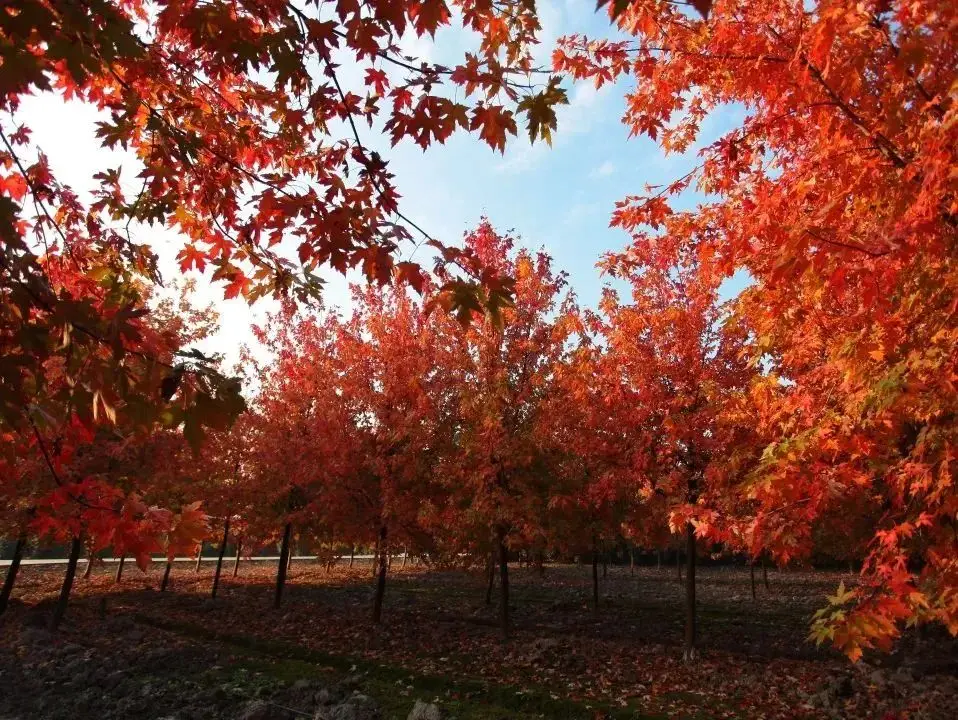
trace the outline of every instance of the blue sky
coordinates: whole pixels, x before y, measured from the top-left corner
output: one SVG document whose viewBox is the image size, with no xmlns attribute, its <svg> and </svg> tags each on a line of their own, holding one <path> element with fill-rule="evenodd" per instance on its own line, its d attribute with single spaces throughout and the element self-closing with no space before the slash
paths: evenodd
<svg viewBox="0 0 958 720">
<path fill-rule="evenodd" d="M 583 304 L 595 305 L 604 282 L 594 265 L 604 252 L 622 249 L 630 239 L 625 232 L 608 227 L 616 199 L 641 192 L 646 184 L 666 184 L 686 174 L 697 162 L 697 148 L 714 140 L 741 120 L 740 109 L 722 108 L 705 121 L 699 144 L 683 156 L 666 156 L 648 137 L 629 137 L 628 129 L 621 121 L 631 80 L 596 90 L 590 82 L 567 86 L 570 104 L 558 110 L 558 130 L 551 148 L 545 143 L 530 144 L 521 126 L 502 156 L 470 135 L 455 135 L 447 144 L 424 152 L 408 140 L 389 151 L 387 142 L 380 147 L 389 155 L 404 201 L 403 211 L 431 233 L 447 240 L 457 238 L 486 215 L 498 229 L 514 231 L 524 245 L 534 249 L 545 247 L 554 258 L 556 267 L 569 273 L 570 282 Z M 595 0 L 538 0 L 542 24 L 540 62 L 548 66 L 556 38 L 574 31 L 598 38 L 610 36 L 612 30 L 606 15 L 594 13 Z M 450 64 L 475 42 L 463 32 L 451 28 L 439 33 L 434 44 L 418 42 L 409 53 L 428 56 L 432 60 Z M 726 294 L 734 294 L 745 284 L 739 276 L 724 288 Z M 689 192 L 682 204 L 692 206 L 703 198 Z"/>
<path fill-rule="evenodd" d="M 666 157 L 650 139 L 628 137 L 628 129 L 620 122 L 629 81 L 597 91 L 588 83 L 567 87 L 571 104 L 559 110 L 559 126 L 552 148 L 541 142 L 531 146 L 521 129 L 502 156 L 471 135 L 460 134 L 425 152 L 408 140 L 394 148 L 374 131 L 366 131 L 363 142 L 382 151 L 397 178 L 404 213 L 434 236 L 453 243 L 486 215 L 499 230 L 511 230 L 531 249 L 543 247 L 553 256 L 556 268 L 567 272 L 582 305 L 595 305 L 604 282 L 594 265 L 605 251 L 621 249 L 629 240 L 624 232 L 607 227 L 616 199 L 642 191 L 643 185 L 667 183 L 685 174 L 696 162 L 696 147 L 686 155 Z M 92 174 L 105 167 L 126 166 L 124 174 L 135 193 L 136 159 L 122 153 L 102 150 L 93 136 L 96 111 L 49 95 L 28 99 L 18 117 L 33 129 L 35 143 L 49 155 L 55 172 L 81 193 L 93 187 Z M 595 0 L 538 0 L 543 27 L 540 63 L 548 64 L 555 39 L 572 31 L 605 38 L 611 32 L 607 18 L 594 12 Z M 201 281 L 199 300 L 213 302 L 221 314 L 221 331 L 205 348 L 235 358 L 240 344 L 252 342 L 249 325 L 264 318 L 272 303 L 261 302 L 251 309 L 242 300 L 222 301 L 220 291 Z M 412 38 L 402 43 L 405 54 L 452 65 L 476 42 L 467 31 L 451 28 L 439 32 L 435 40 Z M 175 274 L 173 258 L 181 243 L 170 230 L 142 227 L 134 229 L 136 239 L 151 243 L 168 269 L 167 278 Z M 707 119 L 699 146 L 715 139 L 741 118 L 734 109 L 723 109 Z M 326 303 L 336 305 L 348 304 L 347 280 L 329 273 Z M 359 82 L 361 70 L 344 64 L 339 74 L 346 87 Z M 725 288 L 732 295 L 743 286 L 741 277 Z M 684 201 L 692 205 L 702 199 L 691 193 Z M 420 251 L 415 259 L 431 264 Z"/>
</svg>

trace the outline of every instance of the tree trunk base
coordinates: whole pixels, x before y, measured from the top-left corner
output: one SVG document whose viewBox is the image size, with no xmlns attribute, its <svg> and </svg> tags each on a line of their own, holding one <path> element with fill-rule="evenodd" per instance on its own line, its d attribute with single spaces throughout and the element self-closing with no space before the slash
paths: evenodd
<svg viewBox="0 0 958 720">
<path fill-rule="evenodd" d="M 215 599 L 217 594 L 226 547 L 228 540 L 230 524 L 230 519 L 226 518 L 224 525 L 224 533 L 219 551 L 211 593 L 211 597 Z"/>
<path fill-rule="evenodd" d="M 17 539 L 11 563 L 8 567 L 2 591 L 0 591 L 0 615 L 6 610 L 17 576 L 26 544 L 26 539 L 22 537 Z"/>
<path fill-rule="evenodd" d="M 599 585 L 598 568 L 597 553 L 593 551 L 592 569 L 593 603 L 593 610 L 597 612 L 599 605 Z"/>
<path fill-rule="evenodd" d="M 378 547 L 379 545 L 379 560 L 378 573 L 374 598 L 373 614 L 372 618 L 374 623 L 379 624 L 381 621 L 383 604 L 386 582 L 386 576 L 389 565 L 389 554 L 386 546 L 387 534 L 387 529 L 384 524 L 380 529 Z"/>
<path fill-rule="evenodd" d="M 232 575 L 235 579 L 238 575 L 242 544 L 242 539 L 237 541 L 236 551 L 233 568 Z"/>
<path fill-rule="evenodd" d="M 71 548 L 66 571 L 60 594 L 49 621 L 49 629 L 52 633 L 57 630 L 65 614 L 69 598 L 75 577 L 78 560 L 82 547 L 82 543 L 80 537 L 75 537 L 72 542 Z"/>
<path fill-rule="evenodd" d="M 695 648 L 697 637 L 696 614 L 696 539 L 693 525 L 689 522 L 686 526 L 686 584 L 684 654 L 687 661 L 695 658 Z"/>
<path fill-rule="evenodd" d="M 500 575 L 501 580 L 500 587 L 500 627 L 503 639 L 508 640 L 510 633 L 509 583 L 508 552 L 505 542 L 506 533 L 504 528 L 497 528 L 497 539 L 499 555 Z"/>
<path fill-rule="evenodd" d="M 160 588 L 160 592 L 164 592 L 168 589 L 170 575 L 172 567 L 172 561 L 168 559 L 165 569 Z"/>
<path fill-rule="evenodd" d="M 485 598 L 485 605 L 492 605 L 492 593 L 495 585 L 496 569 L 496 562 L 495 553 L 491 553 L 487 573 L 488 579 Z"/>
<path fill-rule="evenodd" d="M 289 561 L 291 527 L 291 523 L 287 523 L 285 527 L 282 543 L 277 575 L 274 603 L 274 608 L 279 609 L 281 605 L 282 597 L 286 579 Z"/>
</svg>

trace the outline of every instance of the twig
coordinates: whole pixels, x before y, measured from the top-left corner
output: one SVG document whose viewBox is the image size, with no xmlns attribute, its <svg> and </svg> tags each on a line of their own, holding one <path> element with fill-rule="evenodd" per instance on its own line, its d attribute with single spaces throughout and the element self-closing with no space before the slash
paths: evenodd
<svg viewBox="0 0 958 720">
<path fill-rule="evenodd" d="M 297 715 L 311 718 L 315 717 L 313 713 L 306 712 L 277 703 L 270 701 L 264 701 L 269 705 L 294 714 Z"/>
<path fill-rule="evenodd" d="M 36 203 L 37 202 L 44 215 L 50 223 L 56 230 L 62 239 L 66 248 L 69 244 L 65 234 L 57 222 L 53 219 L 39 195 L 37 190 L 2 128 L 0 126 L 0 138 L 10 153 L 13 160 L 23 177 Z"/>
</svg>

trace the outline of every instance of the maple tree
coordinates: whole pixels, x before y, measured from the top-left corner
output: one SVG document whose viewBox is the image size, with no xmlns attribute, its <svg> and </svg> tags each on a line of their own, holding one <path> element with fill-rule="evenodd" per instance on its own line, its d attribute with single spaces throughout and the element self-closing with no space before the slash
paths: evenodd
<svg viewBox="0 0 958 720">
<path fill-rule="evenodd" d="M 264 515 L 258 506 L 277 493 L 298 497 L 297 507 L 287 510 L 287 522 L 294 522 L 301 533 L 319 542 L 375 543 L 378 551 L 377 586 L 372 617 L 380 621 L 390 547 L 408 547 L 427 552 L 433 544 L 420 519 L 437 493 L 432 467 L 444 436 L 439 421 L 447 363 L 442 362 L 434 332 L 439 317 L 409 295 L 405 287 L 353 288 L 353 311 L 347 318 L 332 310 L 314 318 L 284 314 L 271 339 L 279 358 L 266 374 L 257 404 L 256 436 L 252 439 L 254 463 L 264 480 L 255 484 L 254 516 Z M 291 456 L 299 459 L 295 471 L 288 467 Z"/>
<path fill-rule="evenodd" d="M 612 40 L 573 35 L 560 39 L 548 71 L 532 63 L 540 16 L 530 0 L 258 1 L 25 0 L 0 11 L 0 496 L 0 531 L 21 540 L 45 535 L 72 542 L 66 597 L 82 543 L 138 559 L 203 540 L 213 519 L 222 557 L 233 524 L 249 546 L 282 540 L 275 601 L 279 606 L 292 542 L 377 546 L 375 621 L 380 619 L 390 552 L 400 546 L 444 564 L 499 563 L 502 631 L 509 627 L 508 554 L 591 548 L 596 605 L 599 549 L 621 538 L 655 548 L 684 533 L 687 595 L 686 656 L 695 650 L 695 558 L 700 540 L 780 564 L 822 553 L 863 562 L 857 585 L 835 593 L 813 623 L 812 638 L 831 641 L 854 659 L 870 648 L 888 649 L 906 623 L 937 621 L 958 634 L 958 555 L 954 472 L 956 328 L 956 7 L 927 0 L 727 0 L 599 0 L 614 27 Z M 547 254 L 518 250 L 486 220 L 456 248 L 431 236 L 402 212 L 393 175 L 365 131 L 428 148 L 464 131 L 500 152 L 524 120 L 530 140 L 551 141 L 566 81 L 634 82 L 625 99 L 624 124 L 670 153 L 700 152 L 687 175 L 620 200 L 611 220 L 631 241 L 602 267 L 631 286 L 628 299 L 608 290 L 595 313 L 581 313 Z M 276 359 L 264 368 L 245 358 L 259 382 L 254 410 L 229 429 L 244 406 L 237 382 L 192 347 L 209 329 L 187 304 L 156 306 L 157 258 L 134 234 L 146 223 L 174 230 L 179 271 L 208 272 L 227 298 L 277 296 L 284 308 L 258 335 Z M 23 99 L 32 93 L 49 93 L 99 109 L 98 138 L 135 156 L 137 193 L 131 195 L 120 168 L 94 168 L 96 188 L 88 199 L 60 182 L 20 116 Z M 405 57 L 404 43 L 453 25 L 472 31 L 477 45 L 452 67 Z M 370 286 L 353 288 L 353 311 L 342 316 L 316 302 L 323 268 L 360 271 Z M 705 145 L 703 123 L 732 106 L 732 127 Z M 719 303 L 721 283 L 739 271 L 750 284 L 736 299 Z M 402 254 L 426 241 L 437 260 L 432 274 Z M 0 602 L 10 597 L 15 561 Z"/>
<path fill-rule="evenodd" d="M 523 0 L 459 0 L 449 5 L 443 0 L 348 0 L 334 4 L 280 0 L 232 2 L 105 0 L 79 4 L 47 0 L 28 0 L 0 14 L 3 58 L 0 87 L 5 112 L 2 223 L 13 237 L 42 228 L 72 243 L 78 236 L 114 242 L 137 264 L 153 265 L 152 251 L 118 229 L 118 223 L 159 223 L 176 230 L 184 242 L 178 256 L 181 269 L 209 270 L 225 286 L 225 297 L 296 293 L 301 299 L 319 292 L 317 267 L 360 268 L 369 279 L 388 282 L 396 266 L 402 279 L 418 287 L 425 277 L 417 263 L 395 260 L 401 246 L 422 230 L 402 214 L 388 162 L 364 143 L 358 127 L 376 124 L 396 143 L 407 138 L 425 148 L 445 141 L 456 131 L 473 132 L 497 150 L 517 131 L 517 118 L 525 116 L 530 138 L 548 139 L 555 124 L 555 106 L 566 102 L 565 93 L 550 75 L 541 85 L 529 49 L 540 26 L 533 5 Z M 44 156 L 30 166 L 23 158 L 30 145 L 30 130 L 16 118 L 23 97 L 38 91 L 96 106 L 103 116 L 96 133 L 106 148 L 122 147 L 137 155 L 140 190 L 134 198 L 125 193 L 120 168 L 102 168 L 96 175 L 95 201 L 87 205 L 56 181 Z M 407 58 L 399 51 L 401 38 L 431 36 L 455 20 L 478 37 L 478 47 L 453 68 Z M 364 73 L 362 86 L 352 87 L 342 79 L 342 65 L 355 65 Z M 88 216 L 87 227 L 63 222 L 56 209 L 67 202 L 76 219 Z M 459 285 L 449 287 L 452 302 L 475 296 Z M 279 242 L 296 243 L 295 261 L 277 251 Z M 504 291 L 488 276 L 484 288 L 496 297 Z M 29 218 L 25 199 L 36 203 L 37 216 Z M 7 272 L 21 261 L 6 255 Z"/>
<path fill-rule="evenodd" d="M 487 271 L 515 278 L 515 305 L 493 311 L 478 300 L 458 308 L 458 319 L 440 309 L 456 310 L 441 286 L 427 283 L 419 300 L 400 285 L 353 287 L 351 313 L 345 317 L 332 310 L 299 317 L 290 304 L 259 334 L 274 351 L 275 361 L 264 369 L 251 420 L 248 485 L 249 533 L 267 538 L 271 529 L 294 524 L 300 534 L 328 544 L 376 544 L 377 560 L 373 620 L 380 621 L 390 548 L 402 547 L 446 563 L 461 555 L 487 557 L 495 547 L 507 593 L 507 542 L 515 547 L 543 541 L 550 488 L 537 415 L 573 327 L 570 301 L 558 305 L 566 280 L 551 270 L 549 256 L 512 250 L 513 239 L 497 234 L 486 221 L 465 238 L 465 253 L 475 259 L 463 269 L 478 276 Z"/>
<path fill-rule="evenodd" d="M 276 359 L 268 368 L 262 369 L 261 383 L 252 412 L 248 418 L 249 432 L 242 460 L 243 472 L 240 494 L 246 522 L 246 540 L 248 544 L 263 544 L 282 539 L 274 604 L 280 605 L 288 561 L 291 537 L 294 531 L 321 537 L 324 526 L 339 529 L 358 518 L 328 492 L 334 488 L 346 496 L 354 486 L 349 479 L 356 462 L 359 438 L 351 434 L 352 425 L 347 402 L 338 392 L 339 366 L 336 353 L 335 338 L 337 315 L 330 313 L 321 323 L 295 319 L 295 307 L 288 304 L 269 326 L 258 330 L 261 339 L 276 352 Z M 341 510 L 340 524 L 332 525 L 334 509 Z"/>
<path fill-rule="evenodd" d="M 201 422 L 224 425 L 243 407 L 237 384 L 214 371 L 211 359 L 199 354 L 189 368 L 171 362 L 186 343 L 201 338 L 214 327 L 212 318 L 181 301 L 157 300 L 150 309 L 149 288 L 130 275 L 113 273 L 109 256 L 79 242 L 64 254 L 51 252 L 39 259 L 45 273 L 44 282 L 6 285 L 4 340 L 11 372 L 5 377 L 17 400 L 4 407 L 0 464 L 4 471 L 4 494 L 10 502 L 4 514 L 7 526 L 22 545 L 29 537 L 63 539 L 73 543 L 63 597 L 52 618 L 54 626 L 62 616 L 81 546 L 85 543 L 93 553 L 108 546 L 122 557 L 130 553 L 142 568 L 154 550 L 177 551 L 203 523 L 198 507 L 165 509 L 143 502 L 144 446 L 152 433 L 186 423 L 187 434 Z M 28 310 L 18 303 L 31 292 L 57 300 L 49 308 Z M 17 569 L 14 564 L 8 574 L 7 588 L 12 585 Z M 78 315 L 86 314 L 88 324 L 76 324 Z"/>
<path fill-rule="evenodd" d="M 395 276 L 419 289 L 425 278 L 418 264 L 394 260 L 417 226 L 400 212 L 394 182 L 384 158 L 364 145 L 356 124 L 378 122 L 396 142 L 407 136 L 425 148 L 459 130 L 475 132 L 493 148 L 502 149 L 506 134 L 516 134 L 516 114 L 526 115 L 531 137 L 548 137 L 564 94 L 552 80 L 541 92 L 530 80 L 534 67 L 528 50 L 539 24 L 528 3 L 470 0 L 456 4 L 462 26 L 480 33 L 480 46 L 454 68 L 408 60 L 398 52 L 400 37 L 432 35 L 453 20 L 446 2 L 340 2 L 333 8 L 323 3 L 257 2 L 156 2 L 108 0 L 77 4 L 48 0 L 28 0 L 0 11 L 0 93 L 2 105 L 0 192 L 3 355 L 0 409 L 5 423 L 20 429 L 51 369 L 66 357 L 72 401 L 87 424 L 102 412 L 113 420 L 118 404 L 146 426 L 167 409 L 154 402 L 156 395 L 180 397 L 162 422 L 182 427 L 195 446 L 200 444 L 203 424 L 221 426 L 240 409 L 238 385 L 217 375 L 203 355 L 178 346 L 176 360 L 143 333 L 143 288 L 159 280 L 156 256 L 149 246 L 132 238 L 130 227 L 158 223 L 176 230 L 183 243 L 178 256 L 180 270 L 207 270 L 225 286 L 225 298 L 242 295 L 251 300 L 269 292 L 306 298 L 319 292 L 317 267 L 358 268 L 380 283 Z M 130 196 L 122 180 L 122 168 L 90 168 L 97 185 L 89 202 L 58 180 L 19 114 L 24 96 L 44 92 L 97 107 L 102 116 L 96 133 L 105 148 L 122 147 L 136 157 L 139 192 Z M 451 282 L 445 298 L 454 305 L 483 299 L 492 310 L 505 300 L 508 280 L 484 274 L 482 291 L 471 277 Z M 336 71 L 344 61 L 363 65 L 365 88 L 345 87 Z M 275 250 L 280 240 L 298 243 L 295 263 Z M 449 264 L 461 262 L 460 253 L 433 241 Z M 450 99 L 453 86 L 474 99 L 468 104 Z"/>
<path fill-rule="evenodd" d="M 608 346 L 607 361 L 619 382 L 616 419 L 632 439 L 627 460 L 630 472 L 623 478 L 637 497 L 652 501 L 641 509 L 647 517 L 649 509 L 663 510 L 670 529 L 685 534 L 686 570 L 686 622 L 684 652 L 687 658 L 694 656 L 696 635 L 695 605 L 697 538 L 727 539 L 727 530 L 717 505 L 726 494 L 725 474 L 736 469 L 727 462 L 736 449 L 747 442 L 748 426 L 726 422 L 725 410 L 731 396 L 746 389 L 751 374 L 741 351 L 744 335 L 725 316 L 725 308 L 717 301 L 717 288 L 703 279 L 696 263 L 685 258 L 685 264 L 662 271 L 637 262 L 628 254 L 606 258 L 605 265 L 614 276 L 628 280 L 632 287 L 630 301 L 623 301 L 615 291 L 605 292 L 596 321 Z"/>
<path fill-rule="evenodd" d="M 483 266 L 515 279 L 512 305 L 496 315 L 478 312 L 466 328 L 446 317 L 446 326 L 453 337 L 448 344 L 456 349 L 454 373 L 461 385 L 458 409 L 454 418 L 457 432 L 453 454 L 445 454 L 441 475 L 448 484 L 449 502 L 460 519 L 456 526 L 481 540 L 488 539 L 496 553 L 500 575 L 500 624 L 504 635 L 509 631 L 508 551 L 512 545 L 520 546 L 541 534 L 545 508 L 549 498 L 549 481 L 545 448 L 539 434 L 551 382 L 578 324 L 573 296 L 567 292 L 565 275 L 552 269 L 552 260 L 545 252 L 531 253 L 524 249 L 514 250 L 514 238 L 497 233 L 487 220 L 465 237 L 464 246 L 475 254 Z M 480 556 L 489 557 L 487 549 Z"/>
<path fill-rule="evenodd" d="M 209 449 L 204 443 L 204 454 L 197 455 L 181 432 L 166 428 L 154 428 L 148 432 L 142 432 L 132 441 L 127 443 L 126 454 L 133 477 L 128 479 L 146 504 L 154 507 L 179 509 L 186 512 L 185 521 L 178 524 L 173 542 L 162 536 L 158 537 L 167 561 L 160 590 L 166 591 L 169 581 L 174 553 L 188 552 L 196 542 L 202 540 L 209 531 L 210 518 L 207 514 L 210 505 L 216 505 L 216 495 L 207 492 L 206 460 L 209 456 Z M 90 576 L 94 559 L 99 547 L 88 537 L 86 541 L 90 559 L 84 576 Z M 117 570 L 117 580 L 121 572 L 123 555 Z M 157 548 L 150 547 L 150 554 Z"/>
<path fill-rule="evenodd" d="M 204 434 L 201 452 L 197 453 L 181 437 L 166 435 L 167 444 L 172 444 L 178 463 L 162 463 L 151 477 L 150 490 L 144 495 L 155 502 L 172 494 L 172 501 L 178 506 L 201 503 L 209 533 L 194 535 L 194 539 L 201 541 L 198 553 L 202 553 L 202 544 L 204 539 L 215 539 L 219 546 L 217 561 L 211 593 L 216 597 L 222 566 L 222 557 L 232 534 L 238 539 L 245 529 L 249 518 L 255 516 L 248 492 L 249 486 L 244 477 L 249 471 L 247 465 L 249 454 L 251 415 L 243 412 L 229 428 L 214 429 Z M 164 577 L 166 581 L 173 563 L 170 555 Z"/>
<path fill-rule="evenodd" d="M 422 230 L 398 210 L 398 196 L 385 159 L 364 144 L 356 123 L 378 123 L 396 142 L 408 137 L 425 148 L 459 130 L 475 133 L 500 151 L 520 115 L 526 116 L 530 137 L 549 139 L 557 105 L 567 100 L 553 78 L 536 87 L 529 48 L 539 24 L 529 3 L 467 0 L 455 4 L 462 26 L 480 34 L 479 47 L 454 68 L 407 59 L 398 51 L 401 37 L 431 35 L 454 20 L 444 1 L 306 3 L 107 0 L 78 4 L 47 0 L 28 0 L 0 11 L 0 93 L 4 117 L 0 129 L 0 207 L 3 359 L 0 409 L 5 425 L 18 429 L 33 422 L 52 369 L 65 359 L 69 382 L 58 385 L 88 426 L 103 412 L 112 422 L 118 408 L 145 427 L 161 418 L 164 425 L 180 425 L 195 447 L 201 443 L 204 424 L 222 428 L 241 409 L 238 384 L 217 374 L 205 356 L 180 346 L 169 352 L 143 333 L 144 290 L 160 280 L 155 253 L 131 235 L 131 227 L 158 223 L 176 231 L 183 244 L 178 254 L 179 270 L 209 270 L 228 298 L 241 295 L 251 300 L 268 293 L 305 299 L 319 293 L 318 267 L 360 268 L 368 278 L 384 282 L 394 277 L 420 289 L 426 277 L 417 263 L 395 261 L 400 247 Z M 138 193 L 130 195 L 119 167 L 90 168 L 96 186 L 89 201 L 58 180 L 19 113 L 26 95 L 47 92 L 100 110 L 97 135 L 105 148 L 123 148 L 136 158 Z M 493 312 L 507 300 L 508 279 L 482 273 L 460 277 L 443 289 L 444 302 L 456 306 L 483 302 Z M 365 87 L 346 87 L 337 71 L 343 62 L 362 65 Z M 471 260 L 428 237 L 449 267 Z M 295 262 L 276 250 L 280 241 L 297 243 Z M 461 89 L 472 99 L 466 103 L 450 98 Z"/>
<path fill-rule="evenodd" d="M 754 393 L 764 433 L 770 444 L 743 495 L 756 504 L 754 532 L 780 560 L 809 552 L 811 526 L 831 507 L 863 493 L 879 499 L 882 509 L 857 588 L 840 592 L 815 623 L 815 637 L 830 639 L 855 659 L 869 646 L 889 647 L 904 621 L 941 620 L 954 634 L 956 625 L 953 447 L 954 277 L 956 125 L 954 7 L 931 1 L 695 3 L 703 18 L 665 1 L 601 2 L 627 40 L 598 40 L 576 35 L 563 39 L 554 55 L 555 70 L 601 84 L 631 75 L 637 83 L 626 99 L 625 122 L 633 133 L 648 135 L 667 152 L 685 152 L 699 138 L 703 119 L 727 104 L 739 103 L 746 117 L 701 151 L 701 162 L 683 178 L 620 202 L 612 221 L 633 235 L 631 253 L 649 267 L 673 268 L 680 253 L 694 253 L 703 273 L 723 277 L 743 268 L 754 282 L 738 301 L 737 314 L 750 329 L 753 360 L 766 370 Z M 677 210 L 672 198 L 693 187 L 712 197 L 693 210 Z"/>
<path fill-rule="evenodd" d="M 428 552 L 433 542 L 422 526 L 420 515 L 429 513 L 430 507 L 441 503 L 442 490 L 437 481 L 436 469 L 441 451 L 448 447 L 448 427 L 441 422 L 448 414 L 446 393 L 449 377 L 437 325 L 442 318 L 408 295 L 404 289 L 355 289 L 353 311 L 339 339 L 341 357 L 348 370 L 343 380 L 343 393 L 351 400 L 357 430 L 368 438 L 362 471 L 374 482 L 376 545 L 378 552 L 377 587 L 372 618 L 379 623 L 391 547 L 412 547 Z"/>
<path fill-rule="evenodd" d="M 625 431 L 616 401 L 621 380 L 614 372 L 615 363 L 608 358 L 600 345 L 585 330 L 597 328 L 587 313 L 585 318 L 577 321 L 581 341 L 555 369 L 555 377 L 551 391 L 546 397 L 547 409 L 540 417 L 543 448 L 548 456 L 550 479 L 548 490 L 548 541 L 564 551 L 588 549 L 592 559 L 593 604 L 597 609 L 599 602 L 598 557 L 605 544 L 616 539 L 635 499 L 623 477 L 628 471 L 628 460 L 634 437 Z"/>
</svg>

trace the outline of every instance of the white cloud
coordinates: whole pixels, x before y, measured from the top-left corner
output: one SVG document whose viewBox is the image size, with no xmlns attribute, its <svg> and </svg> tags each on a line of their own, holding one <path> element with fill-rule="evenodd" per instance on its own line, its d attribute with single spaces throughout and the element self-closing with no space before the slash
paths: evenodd
<svg viewBox="0 0 958 720">
<path fill-rule="evenodd" d="M 423 62 L 433 62 L 436 45 L 435 41 L 429 36 L 418 36 L 413 32 L 406 32 L 402 37 L 398 44 L 401 55 L 408 57 L 414 58 L 416 63 Z"/>
<path fill-rule="evenodd" d="M 565 144 L 573 136 L 589 133 L 597 123 L 605 119 L 606 115 L 599 107 L 603 104 L 611 86 L 607 85 L 598 90 L 590 83 L 578 83 L 573 89 L 568 105 L 560 106 L 557 110 L 557 130 L 553 135 L 553 145 Z M 550 152 L 550 146 L 541 140 L 533 144 L 522 142 L 512 142 L 508 147 L 504 158 L 496 167 L 496 172 L 509 173 L 519 173 L 531 168 Z"/>
<path fill-rule="evenodd" d="M 569 207 L 564 216 L 565 222 L 571 224 L 587 218 L 601 212 L 606 209 L 606 204 L 601 202 L 578 202 Z"/>
<path fill-rule="evenodd" d="M 607 160 L 590 172 L 590 177 L 595 178 L 607 177 L 616 172 L 616 166 L 612 161 Z"/>
<path fill-rule="evenodd" d="M 566 32 L 567 19 L 566 12 L 550 0 L 541 0 L 535 4 L 541 28 L 536 35 L 540 43 L 532 49 L 532 56 L 536 66 L 551 67 L 552 63 L 551 59 L 556 40 Z"/>
</svg>

